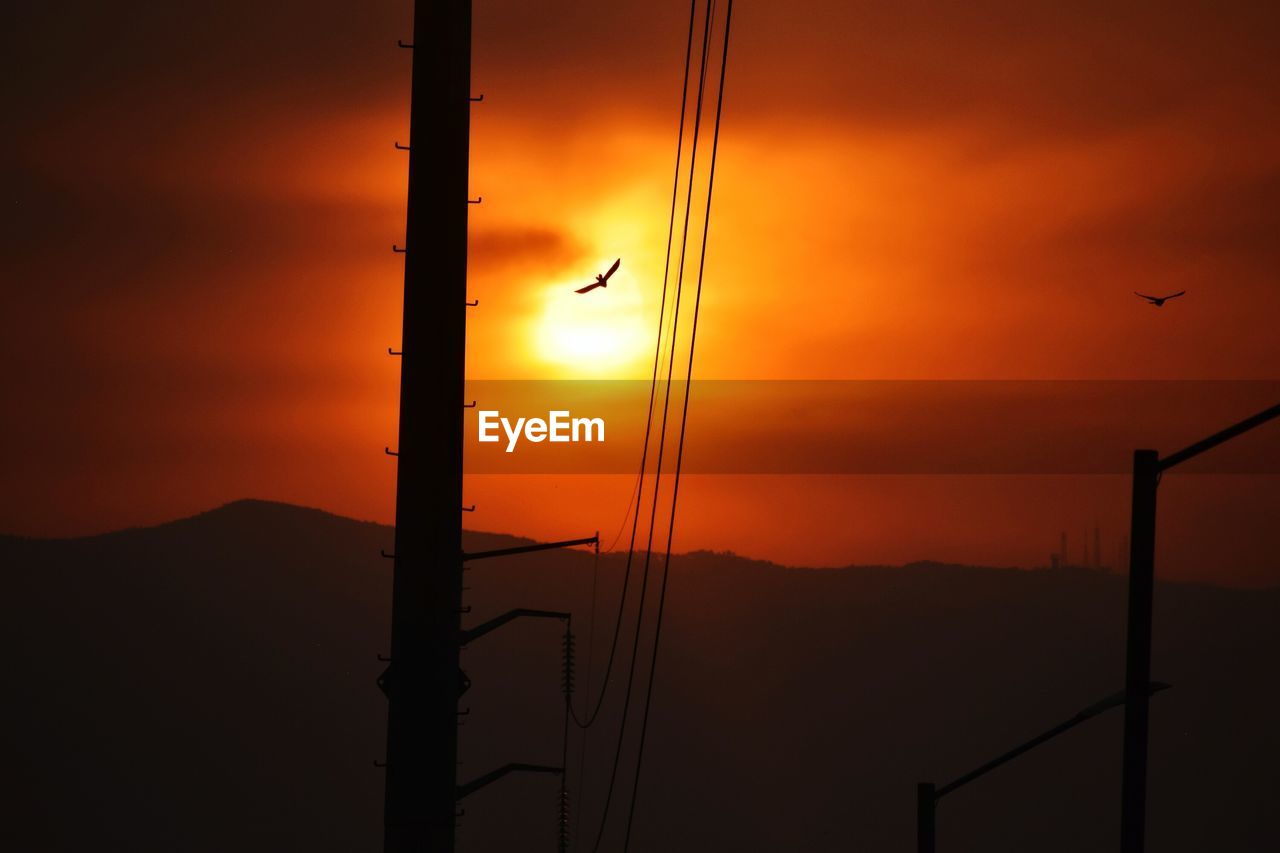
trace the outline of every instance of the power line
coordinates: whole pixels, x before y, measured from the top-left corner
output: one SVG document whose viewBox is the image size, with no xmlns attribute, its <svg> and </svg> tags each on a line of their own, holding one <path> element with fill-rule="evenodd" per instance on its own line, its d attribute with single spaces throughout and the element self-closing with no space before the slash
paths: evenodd
<svg viewBox="0 0 1280 853">
<path fill-rule="evenodd" d="M 662 482 L 662 463 L 667 441 L 667 420 L 671 406 L 671 382 L 680 317 L 681 292 L 684 287 L 686 251 L 689 246 L 689 226 L 696 169 L 704 97 L 707 86 L 707 64 L 715 3 L 711 0 L 705 12 L 698 83 L 698 103 L 695 107 L 689 164 L 689 182 L 685 194 L 685 216 L 681 231 L 680 258 L 676 275 L 676 294 L 672 301 L 672 333 L 668 343 L 671 350 L 667 363 L 667 382 L 663 392 L 662 425 L 658 433 L 658 461 L 654 471 L 653 505 L 649 515 L 649 531 L 645 549 L 644 569 L 640 582 L 640 600 L 637 606 L 635 638 L 631 648 L 631 664 L 627 671 L 627 683 L 611 770 L 598 832 L 595 837 L 593 853 L 599 852 L 617 784 L 618 768 L 621 764 L 632 691 L 635 685 L 636 664 L 640 656 L 640 638 L 643 633 L 645 600 L 649 585 L 649 569 L 652 564 L 654 526 L 657 521 L 659 493 Z M 696 0 L 690 4 L 690 39 L 696 14 Z M 683 103 L 687 96 L 687 64 L 686 60 L 686 85 L 681 97 Z"/>
<path fill-rule="evenodd" d="M 567 700 L 567 709 L 575 724 L 584 730 L 579 762 L 579 816 L 585 799 L 585 770 L 590 728 L 598 718 L 610 685 L 610 678 L 618 647 L 629 586 L 650 442 L 657 381 L 661 364 L 666 362 L 662 345 L 676 210 L 678 198 L 688 100 L 687 94 L 690 71 L 696 2 L 692 0 L 690 12 L 677 139 L 676 165 L 673 179 L 664 270 L 645 432 L 636 483 L 617 535 L 607 550 L 611 551 L 625 530 L 627 518 L 634 511 L 620 598 L 607 661 L 600 685 L 600 691 L 593 707 L 590 701 L 595 640 L 595 614 L 597 602 L 599 563 L 599 548 L 596 554 L 593 575 L 588 646 L 588 668 L 586 684 L 587 709 L 583 720 L 579 718 L 571 702 Z M 606 802 L 602 823 L 607 819 L 608 807 Z"/>
<path fill-rule="evenodd" d="M 594 723 L 602 707 L 616 654 L 629 586 L 639 519 L 639 503 L 643 493 L 644 476 L 646 471 L 661 350 L 663 322 L 668 288 L 668 272 L 678 190 L 683 139 L 687 106 L 687 95 L 696 0 L 692 1 L 685 62 L 684 83 L 681 104 L 676 167 L 673 189 L 667 246 L 667 258 L 665 263 L 654 364 L 636 494 L 636 509 L 631 531 L 622 589 L 609 656 L 601 682 L 601 691 L 592 709 L 581 719 L 571 707 L 572 718 L 579 727 L 587 728 Z"/>
<path fill-rule="evenodd" d="M 609 545 L 603 549 L 607 553 L 612 552 L 624 533 L 627 525 L 627 521 L 631 518 L 631 512 L 636 502 L 637 494 L 641 481 L 642 475 L 638 475 L 635 482 L 629 492 L 629 500 L 617 533 Z"/>
<path fill-rule="evenodd" d="M 624 838 L 623 851 L 628 851 L 641 775 L 642 763 L 652 700 L 668 584 L 670 562 L 685 441 L 700 304 L 704 275 L 707 243 L 724 94 L 733 0 L 727 0 L 724 37 L 708 181 L 708 185 L 693 316 L 676 463 L 674 474 L 670 516 L 648 681 L 641 724 L 634 779 Z"/>
</svg>

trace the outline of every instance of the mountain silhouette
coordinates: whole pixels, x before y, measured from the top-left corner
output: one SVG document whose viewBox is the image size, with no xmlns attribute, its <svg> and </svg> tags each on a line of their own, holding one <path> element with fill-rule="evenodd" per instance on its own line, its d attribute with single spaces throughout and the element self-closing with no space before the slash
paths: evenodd
<svg viewBox="0 0 1280 853">
<path fill-rule="evenodd" d="M 393 541 L 390 528 L 284 504 L 243 500 L 186 520 L 87 538 L 58 540 L 0 537 L 4 760 L 9 792 L 0 811 L 0 846 L 11 850 L 366 851 L 380 848 L 385 701 L 374 684 L 388 637 L 390 564 L 377 555 Z M 915 784 L 948 781 L 1120 688 L 1123 682 L 1124 581 L 1118 576 L 1079 570 L 1012 570 L 930 564 L 821 570 L 792 569 L 726 554 L 699 552 L 675 558 L 633 848 L 640 851 L 913 851 Z M 1161 583 L 1156 596 L 1154 676 L 1175 686 L 1153 700 L 1149 840 L 1153 851 L 1270 850 L 1280 839 L 1275 813 L 1280 692 L 1270 680 L 1280 643 L 1280 592 Z M 1111 711 L 946 798 L 939 807 L 939 844 L 948 851 L 1113 850 L 1117 839 L 1122 714 Z M 510 761 L 558 763 L 561 725 L 559 623 L 525 619 L 474 642 L 463 657 L 474 686 L 463 698 L 460 780 Z M 591 553 L 546 552 L 476 563 L 467 574 L 470 625 L 515 606 L 572 610 L 578 639 L 578 702 L 585 702 Z M 467 798 L 458 843 L 463 851 L 549 850 L 555 842 L 556 779 L 514 775 Z M 592 839 L 617 708 L 614 695 L 588 743 L 589 791 L 572 803 L 583 850 Z M 622 559 L 601 559 L 596 674 L 606 650 Z M 513 537 L 468 533 L 468 550 L 518 544 Z"/>
</svg>

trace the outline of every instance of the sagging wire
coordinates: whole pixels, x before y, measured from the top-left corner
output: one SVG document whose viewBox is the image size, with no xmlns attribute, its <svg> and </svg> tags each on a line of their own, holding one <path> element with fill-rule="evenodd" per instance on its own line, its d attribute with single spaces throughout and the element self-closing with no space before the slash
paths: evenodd
<svg viewBox="0 0 1280 853">
<path fill-rule="evenodd" d="M 706 252 L 723 104 L 733 0 L 728 0 L 712 143 L 705 210 L 688 359 L 672 493 L 669 523 L 651 659 L 640 733 L 632 791 L 623 845 L 624 853 L 629 849 L 630 839 L 641 776 L 642 762 L 652 701 L 668 585 L 670 562 L 676 517 L 690 397 L 696 340 L 705 267 Z"/>
<path fill-rule="evenodd" d="M 644 438 L 638 476 L 636 504 L 614 631 L 598 697 L 593 705 L 588 698 L 588 710 L 581 718 L 571 707 L 571 714 L 576 724 L 583 729 L 591 726 L 598 717 L 606 695 L 619 641 L 634 559 L 634 548 L 638 530 L 639 508 L 647 465 L 659 367 L 663 354 L 662 345 L 665 307 L 667 301 L 671 252 L 683 154 L 683 142 L 686 119 L 694 26 L 697 0 L 691 0 L 689 28 L 686 49 L 684 79 L 681 102 L 675 175 L 673 185 L 665 263 L 653 370 Z"/>
<path fill-rule="evenodd" d="M 652 502 L 636 620 L 636 627 L 613 760 L 598 830 L 593 847 L 593 853 L 599 853 L 613 800 L 625 737 L 639 653 L 652 552 L 653 537 L 659 496 L 670 400 L 670 390 L 678 328 L 678 321 L 692 205 L 692 196 L 701 126 L 710 38 L 716 2 L 710 1 L 705 12 L 697 99 L 694 115 L 689 171 L 675 294 L 673 301 L 672 333 L 669 340 L 671 353 L 667 361 L 667 374 L 655 472 Z M 693 25 L 696 19 L 696 0 L 691 3 L 690 32 L 690 51 L 687 55 L 685 90 L 682 94 L 682 126 L 688 91 L 688 75 Z M 667 263 L 670 267 L 670 246 Z"/>
</svg>

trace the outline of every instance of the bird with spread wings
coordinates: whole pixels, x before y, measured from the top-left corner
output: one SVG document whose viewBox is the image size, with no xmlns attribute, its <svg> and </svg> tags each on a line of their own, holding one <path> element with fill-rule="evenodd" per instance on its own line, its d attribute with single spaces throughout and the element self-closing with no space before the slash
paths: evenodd
<svg viewBox="0 0 1280 853">
<path fill-rule="evenodd" d="M 584 294 L 600 287 L 607 287 L 608 279 L 619 269 L 620 263 L 620 257 L 613 264 L 605 274 L 597 274 L 595 282 L 574 291 L 579 294 Z"/>
<path fill-rule="evenodd" d="M 1176 293 L 1164 296 L 1151 296 L 1134 291 L 1135 295 L 1147 300 L 1155 307 L 1162 307 L 1167 300 L 1175 298 L 1183 295 L 1187 292 L 1184 290 Z"/>
</svg>

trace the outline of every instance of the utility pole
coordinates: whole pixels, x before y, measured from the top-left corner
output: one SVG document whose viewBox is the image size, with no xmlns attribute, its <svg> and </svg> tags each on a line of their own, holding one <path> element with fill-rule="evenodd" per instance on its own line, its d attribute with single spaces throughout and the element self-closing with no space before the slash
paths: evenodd
<svg viewBox="0 0 1280 853">
<path fill-rule="evenodd" d="M 1149 716 L 1146 687 L 1150 680 L 1156 520 L 1156 499 L 1160 470 L 1158 454 L 1155 450 L 1135 450 L 1134 455 L 1131 518 L 1131 550 L 1129 560 L 1129 582 L 1126 651 L 1126 692 L 1122 786 L 1122 852 L 1141 853 L 1144 843 L 1146 784 Z"/>
<path fill-rule="evenodd" d="M 1122 778 L 1121 853 L 1143 853 L 1145 846 L 1145 829 L 1149 728 L 1148 682 L 1151 666 L 1154 557 L 1156 538 L 1156 496 L 1160 478 L 1163 472 L 1280 416 L 1280 404 L 1277 404 L 1162 459 L 1156 450 L 1142 449 L 1134 451 L 1129 566 L 1128 613 L 1126 651 L 1126 689 Z"/>
<path fill-rule="evenodd" d="M 476 508 L 463 506 L 464 411 L 476 404 L 464 402 L 466 310 L 477 302 L 467 302 L 468 211 L 471 204 L 468 187 L 470 108 L 484 98 L 471 96 L 471 0 L 415 0 L 413 43 L 397 43 L 413 53 L 410 144 L 394 146 L 409 153 L 405 246 L 392 246 L 405 259 L 402 346 L 388 353 L 402 357 L 398 450 L 385 449 L 398 463 L 394 553 L 383 555 L 394 560 L 390 657 L 378 684 L 389 699 L 385 770 L 384 853 L 454 853 L 458 801 L 513 772 L 559 774 L 563 847 L 567 800 L 564 765 L 511 762 L 460 785 L 457 779 L 459 698 L 471 684 L 460 664 L 461 647 L 522 616 L 569 621 L 569 613 L 541 609 L 517 608 L 464 631 L 461 624 L 464 562 L 581 545 L 599 546 L 599 536 L 468 553 L 463 552 L 461 513 Z M 565 694 L 572 688 L 571 656 L 566 652 Z M 573 644 L 566 628 L 566 650 Z"/>
<path fill-rule="evenodd" d="M 455 848 L 458 698 L 468 683 L 459 665 L 462 562 L 461 528 L 467 265 L 471 18 L 471 0 L 415 0 L 414 20 L 401 368 L 401 381 L 390 663 L 379 682 L 389 699 L 386 766 L 384 851 L 448 853 Z"/>
<path fill-rule="evenodd" d="M 917 853 L 936 853 L 936 810 L 937 800 L 936 787 L 934 783 L 917 783 Z"/>
</svg>

